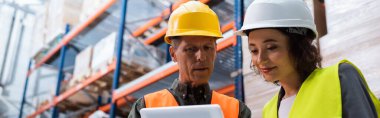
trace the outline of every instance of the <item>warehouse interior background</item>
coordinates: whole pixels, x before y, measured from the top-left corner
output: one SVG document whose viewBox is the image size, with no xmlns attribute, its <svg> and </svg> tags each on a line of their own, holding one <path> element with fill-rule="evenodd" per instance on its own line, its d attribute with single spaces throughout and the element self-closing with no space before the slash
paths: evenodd
<svg viewBox="0 0 380 118">
<path fill-rule="evenodd" d="M 134 101 L 146 94 L 169 87 L 178 75 L 178 68 L 168 54 L 168 44 L 164 43 L 163 38 L 167 29 L 167 21 L 172 10 L 188 0 L 128 0 L 126 6 L 126 13 L 123 12 L 122 0 L 0 0 L 0 118 L 31 117 L 47 118 L 54 117 L 108 117 L 110 113 L 122 118 L 127 116 Z M 380 0 L 304 0 L 313 13 L 319 34 L 319 38 L 315 42 L 322 54 L 322 67 L 329 66 L 343 59 L 347 59 L 354 63 L 363 73 L 371 90 L 376 96 L 380 97 L 380 6 Z M 242 37 L 242 42 L 238 42 L 235 34 L 236 26 L 236 7 L 243 5 L 244 11 L 253 0 L 200 0 L 216 12 L 219 18 L 224 38 L 218 40 L 218 52 L 214 72 L 210 81 L 211 88 L 221 93 L 241 99 L 251 108 L 253 118 L 260 118 L 263 106 L 280 89 L 276 85 L 266 82 L 260 75 L 256 75 L 249 67 L 251 61 L 247 45 L 246 37 Z M 116 62 L 116 52 L 121 52 L 121 63 Z M 122 44 L 123 48 L 118 48 L 118 42 L 120 37 L 124 39 Z M 236 55 L 240 45 L 243 55 Z M 119 71 L 119 79 L 115 79 L 115 71 Z M 124 35 L 120 36 L 119 29 L 124 29 Z M 123 14 L 126 16 L 123 24 Z M 241 69 L 235 66 L 241 64 Z M 117 106 L 114 110 L 112 104 Z M 237 77 L 242 77 L 238 82 Z M 119 83 L 115 89 L 115 83 Z M 236 84 L 240 82 L 244 85 Z"/>
</svg>

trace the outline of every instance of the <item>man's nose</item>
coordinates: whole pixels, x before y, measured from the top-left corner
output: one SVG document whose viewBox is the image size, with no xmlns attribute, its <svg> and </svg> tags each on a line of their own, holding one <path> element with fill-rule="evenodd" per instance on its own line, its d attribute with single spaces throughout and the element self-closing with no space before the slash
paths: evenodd
<svg viewBox="0 0 380 118">
<path fill-rule="evenodd" d="M 200 50 L 197 50 L 195 54 L 197 61 L 204 61 L 206 59 L 206 55 L 207 55 L 204 50 L 198 49 Z"/>
</svg>

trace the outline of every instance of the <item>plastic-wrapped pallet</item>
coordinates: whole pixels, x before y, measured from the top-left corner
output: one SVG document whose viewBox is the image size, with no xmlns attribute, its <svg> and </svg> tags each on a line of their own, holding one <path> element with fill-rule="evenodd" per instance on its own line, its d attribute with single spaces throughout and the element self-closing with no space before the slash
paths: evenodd
<svg viewBox="0 0 380 118">
<path fill-rule="evenodd" d="M 158 67 L 163 64 L 165 60 L 164 53 L 163 51 L 152 46 L 148 46 L 143 44 L 137 40 L 135 39 L 125 39 L 123 48 L 122 53 L 122 60 L 124 64 L 133 65 L 137 65 L 146 68 L 150 70 Z M 115 32 L 100 41 L 94 46 L 92 64 L 91 66 L 94 71 L 98 71 L 100 68 L 104 68 L 104 67 L 112 62 L 115 56 L 115 48 L 116 34 Z"/>
<path fill-rule="evenodd" d="M 74 27 L 78 24 L 79 24 L 79 16 L 82 10 L 82 6 L 83 0 L 49 0 L 51 1 L 47 2 L 48 7 L 46 12 L 47 14 L 46 27 L 48 32 L 46 37 L 48 40 L 47 42 L 51 42 L 49 40 L 51 40 L 57 35 L 62 34 L 64 33 L 66 24 L 70 24 L 73 28 Z"/>
<path fill-rule="evenodd" d="M 49 40 L 51 42 L 44 42 L 47 40 L 44 40 L 43 45 L 34 55 L 33 58 L 36 62 L 40 62 L 42 58 L 46 56 L 49 52 L 51 50 L 56 47 L 57 43 L 58 45 L 59 43 L 63 37 L 63 34 L 58 34 L 60 35 L 55 35 L 57 36 Z"/>
<path fill-rule="evenodd" d="M 123 46 L 122 55 L 122 60 L 120 78 L 120 83 L 126 83 L 130 81 L 139 77 L 155 68 L 160 66 L 165 62 L 164 52 L 152 46 L 146 45 L 140 42 L 136 39 L 131 39 L 125 38 Z M 116 50 L 115 49 L 116 33 L 114 32 L 105 38 L 100 41 L 94 46 L 93 51 L 93 55 L 91 65 L 92 73 L 96 73 L 100 71 L 104 71 L 114 60 L 116 56 L 115 55 Z M 87 90 L 98 93 L 104 90 L 110 90 L 111 85 L 113 76 L 110 74 L 105 76 L 101 79 L 97 81 L 90 87 L 86 87 Z"/>
<path fill-rule="evenodd" d="M 72 86 L 79 82 L 83 81 L 83 80 L 91 75 L 91 64 L 92 56 L 93 46 L 89 46 L 81 52 L 76 56 L 74 70 L 73 77 L 70 81 L 69 87 L 70 86 Z"/>
<path fill-rule="evenodd" d="M 36 30 L 33 30 L 33 36 L 32 43 L 31 56 L 33 57 L 37 55 L 44 47 L 45 42 L 46 38 L 46 31 L 45 27 L 46 23 L 46 16 L 44 12 L 43 12 L 39 14 L 36 14 L 35 27 Z"/>
<path fill-rule="evenodd" d="M 355 25 L 361 25 L 358 23 L 364 23 L 379 17 L 379 15 L 377 15 L 380 10 L 380 1 L 378 0 L 325 0 L 326 12 L 326 16 L 328 32 L 330 33 L 335 32 L 342 30 L 352 29 L 352 31 L 356 30 L 355 28 L 354 30 Z"/>
<path fill-rule="evenodd" d="M 115 55 L 115 50 L 116 32 L 113 32 L 106 37 L 99 41 L 93 48 L 93 52 L 91 64 L 91 70 L 93 74 L 100 72 L 105 72 L 109 65 L 114 61 Z M 111 78 L 112 76 L 106 75 L 99 80 L 92 84 L 92 85 L 85 88 L 87 90 L 94 93 L 101 93 L 103 89 L 104 90 L 109 90 L 111 84 L 110 84 L 112 79 Z"/>
<path fill-rule="evenodd" d="M 163 51 L 159 49 L 152 46 L 142 44 L 139 40 L 135 39 L 128 39 L 124 41 L 123 56 L 123 62 L 124 62 L 130 65 L 136 65 L 136 64 L 144 67 L 150 70 L 154 69 L 164 64 L 165 60 L 165 55 Z"/>
<path fill-rule="evenodd" d="M 92 65 L 91 63 L 92 72 L 95 73 L 102 70 L 106 69 L 108 65 L 112 63 L 114 59 L 115 44 L 116 38 L 116 32 L 114 32 L 112 33 L 100 41 L 94 46 L 93 50 Z"/>
<path fill-rule="evenodd" d="M 42 13 L 37 15 L 36 29 L 34 34 L 36 34 L 33 42 L 35 42 L 36 46 L 36 48 L 33 47 L 33 53 L 34 59 L 39 63 L 40 59 L 44 57 L 48 52 L 60 42 L 61 38 L 64 33 L 66 26 L 66 24 L 70 24 L 71 28 L 72 28 L 79 24 L 79 17 L 80 13 L 82 10 L 82 4 L 83 0 L 49 0 L 45 5 L 46 9 Z M 37 41 L 42 40 L 42 43 Z"/>
</svg>

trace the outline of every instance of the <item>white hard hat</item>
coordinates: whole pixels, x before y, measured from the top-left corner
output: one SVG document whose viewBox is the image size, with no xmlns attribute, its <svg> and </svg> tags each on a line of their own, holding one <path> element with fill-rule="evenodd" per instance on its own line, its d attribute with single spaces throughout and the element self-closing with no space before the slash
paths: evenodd
<svg viewBox="0 0 380 118">
<path fill-rule="evenodd" d="M 250 5 L 247 10 L 245 16 L 243 25 L 240 30 L 235 33 L 238 35 L 245 36 L 244 30 L 249 30 L 263 28 L 274 28 L 297 27 L 301 27 L 310 29 L 315 35 L 316 38 L 318 33 L 317 34 L 316 26 L 310 11 L 305 2 L 301 0 L 254 0 Z"/>
</svg>

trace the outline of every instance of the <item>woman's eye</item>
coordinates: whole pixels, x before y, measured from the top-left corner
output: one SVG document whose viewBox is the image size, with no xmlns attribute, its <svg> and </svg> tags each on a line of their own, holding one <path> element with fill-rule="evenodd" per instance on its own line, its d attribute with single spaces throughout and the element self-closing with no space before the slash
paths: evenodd
<svg viewBox="0 0 380 118">
<path fill-rule="evenodd" d="M 274 50 L 277 49 L 277 46 L 270 46 L 266 49 L 270 50 Z"/>
<path fill-rule="evenodd" d="M 258 50 L 251 50 L 252 55 L 253 54 L 257 54 L 258 52 Z"/>
</svg>

